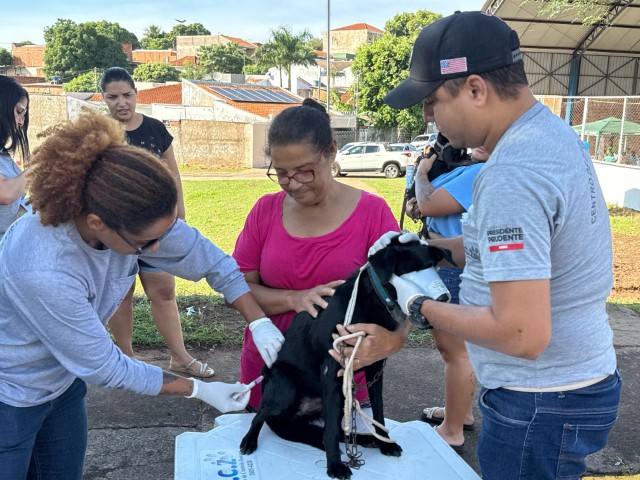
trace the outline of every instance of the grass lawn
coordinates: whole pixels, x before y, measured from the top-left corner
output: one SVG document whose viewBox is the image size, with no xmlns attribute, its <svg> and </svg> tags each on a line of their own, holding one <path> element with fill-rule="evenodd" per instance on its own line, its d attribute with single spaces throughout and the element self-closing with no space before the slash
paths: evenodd
<svg viewBox="0 0 640 480">
<path fill-rule="evenodd" d="M 259 197 L 266 193 L 279 191 L 279 187 L 267 179 L 238 180 L 183 181 L 188 223 L 196 227 L 224 251 L 232 254 L 236 239 L 243 226 L 246 216 Z M 240 345 L 242 325 L 216 321 L 217 312 L 227 310 L 219 304 L 223 302 L 219 295 L 214 295 L 206 282 L 202 281 L 196 283 L 176 278 L 176 287 L 186 343 L 192 346 L 207 346 L 225 344 Z M 637 285 L 638 271 L 635 266 L 640 264 L 640 211 L 610 207 L 612 229 L 614 240 L 614 273 L 616 277 L 616 287 L 609 300 L 640 312 L 640 292 Z M 162 341 L 151 318 L 148 303 L 144 297 L 137 297 L 135 315 L 136 323 L 134 341 L 137 345 L 162 345 Z M 404 188 L 404 179 L 360 178 L 359 181 L 386 200 L 398 220 Z M 413 345 L 429 341 L 430 335 L 419 333 L 412 337 Z M 405 228 L 417 231 L 417 225 L 405 218 Z M 189 306 L 196 306 L 194 315 L 187 315 L 186 311 Z M 136 293 L 141 294 L 143 289 L 138 285 Z"/>
</svg>

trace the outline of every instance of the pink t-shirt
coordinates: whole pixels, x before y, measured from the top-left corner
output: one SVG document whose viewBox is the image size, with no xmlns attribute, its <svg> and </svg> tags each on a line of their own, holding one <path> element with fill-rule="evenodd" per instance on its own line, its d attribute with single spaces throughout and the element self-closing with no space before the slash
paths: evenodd
<svg viewBox="0 0 640 480">
<path fill-rule="evenodd" d="M 239 265 L 242 272 L 259 271 L 262 282 L 267 287 L 290 290 L 304 290 L 336 280 L 345 279 L 366 262 L 368 249 L 383 233 L 391 230 L 399 231 L 398 224 L 386 202 L 381 198 L 364 191 L 354 211 L 335 231 L 317 237 L 301 238 L 292 236 L 285 230 L 282 220 L 283 203 L 286 193 L 282 191 L 261 197 L 248 215 L 243 229 L 238 238 L 233 255 Z M 240 381 L 247 384 L 259 376 L 264 363 L 252 340 L 250 330 L 246 327 L 241 357 Z M 296 312 L 291 311 L 269 317 L 284 334 L 289 326 Z M 258 408 L 261 395 L 259 388 L 253 388 L 249 405 Z"/>
</svg>

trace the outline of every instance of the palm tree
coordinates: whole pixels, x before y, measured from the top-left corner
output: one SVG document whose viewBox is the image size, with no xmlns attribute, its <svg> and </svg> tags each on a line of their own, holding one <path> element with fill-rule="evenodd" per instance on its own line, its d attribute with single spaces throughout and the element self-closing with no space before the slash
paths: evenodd
<svg viewBox="0 0 640 480">
<path fill-rule="evenodd" d="M 260 57 L 260 61 L 271 66 L 277 67 L 280 71 L 280 78 L 282 83 L 282 69 L 286 70 L 288 77 L 288 83 L 287 88 L 291 89 L 291 69 L 292 65 L 314 65 L 316 56 L 312 49 L 309 47 L 308 42 L 312 37 L 307 29 L 297 35 L 292 33 L 290 27 L 286 26 L 280 26 L 277 30 L 272 30 L 270 40 L 261 47 Z"/>
<path fill-rule="evenodd" d="M 162 28 L 156 25 L 149 25 L 151 26 L 145 28 L 144 31 L 144 36 L 148 38 L 160 38 L 166 34 L 162 31 Z"/>
</svg>

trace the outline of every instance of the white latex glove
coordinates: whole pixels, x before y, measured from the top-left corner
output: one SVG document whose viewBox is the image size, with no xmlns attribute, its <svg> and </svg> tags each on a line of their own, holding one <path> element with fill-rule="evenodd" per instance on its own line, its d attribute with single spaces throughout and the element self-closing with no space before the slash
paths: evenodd
<svg viewBox="0 0 640 480">
<path fill-rule="evenodd" d="M 248 386 L 240 383 L 231 384 L 220 382 L 204 382 L 194 378 L 190 378 L 194 382 L 192 394 L 186 398 L 197 398 L 214 407 L 221 412 L 224 413 L 231 411 L 239 411 L 245 409 L 250 397 L 250 390 Z"/>
<path fill-rule="evenodd" d="M 412 282 L 420 287 L 425 291 L 425 295 L 432 299 L 443 302 L 449 302 L 451 298 L 450 292 L 438 274 L 435 267 L 431 267 L 423 270 L 411 272 L 399 276 L 404 279 Z"/>
<path fill-rule="evenodd" d="M 425 245 L 428 245 L 426 241 L 422 240 L 416 233 L 408 232 L 403 233 L 394 231 L 389 231 L 382 235 L 370 248 L 368 252 L 368 256 L 370 257 L 379 251 L 386 247 L 391 243 L 392 239 L 398 237 L 399 243 L 408 243 L 412 241 L 419 241 Z"/>
<path fill-rule="evenodd" d="M 249 323 L 249 328 L 252 334 L 253 340 L 261 356 L 268 368 L 272 368 L 271 367 L 277 358 L 277 355 L 284 342 L 284 337 L 277 327 L 272 323 L 270 319 L 266 317 L 262 317 Z"/>
<path fill-rule="evenodd" d="M 379 239 L 375 241 L 373 245 L 369 248 L 368 252 L 368 256 L 370 257 L 390 244 L 392 239 L 400 235 L 400 232 L 394 231 L 388 231 L 382 235 Z"/>
<path fill-rule="evenodd" d="M 391 276 L 390 282 L 395 287 L 397 294 L 397 301 L 405 315 L 409 315 L 409 307 L 415 298 L 422 295 L 429 295 L 422 287 L 411 281 L 401 277 L 394 275 Z"/>
</svg>

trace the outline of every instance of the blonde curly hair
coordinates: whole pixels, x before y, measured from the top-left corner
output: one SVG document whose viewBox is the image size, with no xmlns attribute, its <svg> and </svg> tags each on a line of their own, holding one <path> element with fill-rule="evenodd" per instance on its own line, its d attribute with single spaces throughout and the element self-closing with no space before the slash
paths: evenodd
<svg viewBox="0 0 640 480">
<path fill-rule="evenodd" d="M 87 111 L 80 114 L 77 120 L 62 124 L 51 130 L 51 134 L 34 153 L 27 174 L 27 187 L 30 193 L 31 206 L 40 214 L 42 224 L 56 226 L 84 214 L 95 213 L 108 227 L 136 234 L 158 219 L 172 214 L 177 202 L 177 191 L 173 177 L 165 165 L 145 149 L 126 144 L 124 128 L 115 120 L 96 111 Z"/>
</svg>

